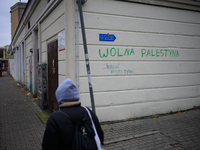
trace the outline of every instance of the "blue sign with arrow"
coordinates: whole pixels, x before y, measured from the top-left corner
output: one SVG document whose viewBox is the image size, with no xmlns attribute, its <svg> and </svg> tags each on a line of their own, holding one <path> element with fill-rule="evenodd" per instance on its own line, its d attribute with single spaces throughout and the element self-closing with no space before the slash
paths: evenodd
<svg viewBox="0 0 200 150">
<path fill-rule="evenodd" d="M 99 34 L 99 41 L 111 41 L 111 42 L 115 41 L 116 37 L 114 34 Z"/>
</svg>

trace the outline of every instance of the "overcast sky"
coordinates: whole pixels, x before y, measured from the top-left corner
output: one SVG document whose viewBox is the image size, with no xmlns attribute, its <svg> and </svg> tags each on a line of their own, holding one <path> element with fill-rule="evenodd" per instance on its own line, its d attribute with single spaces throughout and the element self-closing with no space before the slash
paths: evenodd
<svg viewBox="0 0 200 150">
<path fill-rule="evenodd" d="M 0 23 L 0 47 L 2 47 L 6 45 L 10 45 L 11 41 L 11 22 L 10 7 L 14 5 L 15 4 L 21 0 L 19 0 L 0 0 L 0 20 L 1 18 Z M 22 0 L 20 1 L 23 2 L 28 2 L 28 0 Z"/>
</svg>

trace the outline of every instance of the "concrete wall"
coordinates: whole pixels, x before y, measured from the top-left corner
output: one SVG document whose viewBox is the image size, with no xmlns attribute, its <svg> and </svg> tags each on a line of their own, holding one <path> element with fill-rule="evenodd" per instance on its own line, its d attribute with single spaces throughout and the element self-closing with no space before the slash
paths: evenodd
<svg viewBox="0 0 200 150">
<path fill-rule="evenodd" d="M 200 27 L 199 12 L 189 11 L 142 4 L 118 1 L 96 0 L 89 0 L 83 6 L 84 15 L 89 55 L 96 108 L 97 113 L 101 121 L 119 120 L 128 118 L 144 116 L 191 108 L 195 105 L 200 105 L 200 42 Z M 90 100 L 87 75 L 86 74 L 85 60 L 81 33 L 80 36 L 80 75 L 80 85 L 81 101 L 83 105 L 90 106 Z M 99 34 L 107 34 L 107 33 L 116 35 L 116 40 L 113 42 L 99 41 Z"/>
</svg>

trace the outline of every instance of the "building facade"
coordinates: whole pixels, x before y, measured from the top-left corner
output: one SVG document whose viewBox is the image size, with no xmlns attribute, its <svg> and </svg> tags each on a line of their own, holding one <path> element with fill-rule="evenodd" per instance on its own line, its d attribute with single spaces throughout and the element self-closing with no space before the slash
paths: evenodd
<svg viewBox="0 0 200 150">
<path fill-rule="evenodd" d="M 11 37 L 12 39 L 14 35 L 16 30 L 17 30 L 18 25 L 23 14 L 24 10 L 26 6 L 26 3 L 20 2 L 17 3 L 10 8 L 11 9 L 10 14 L 11 12 Z"/>
<path fill-rule="evenodd" d="M 100 121 L 106 121 L 119 120 L 158 114 L 187 109 L 200 105 L 200 36 L 200 2 L 193 0 L 189 0 L 182 2 L 177 0 L 164 2 L 156 0 L 93 0 L 89 0 L 82 5 L 89 56 L 91 71 L 91 77 L 93 88 L 96 111 Z M 38 77 L 38 65 L 46 64 L 47 68 L 46 71 L 47 83 L 45 86 L 47 90 L 48 107 L 51 109 L 57 109 L 57 105 L 54 93 L 57 87 L 64 79 L 70 78 L 76 82 L 80 92 L 82 105 L 91 106 L 85 59 L 79 14 L 76 0 L 67 1 L 59 0 L 29 0 L 27 4 L 23 15 L 10 46 L 10 52 L 15 53 L 18 66 L 18 75 L 17 80 L 26 86 L 34 95 L 38 95 L 39 84 Z"/>
</svg>

